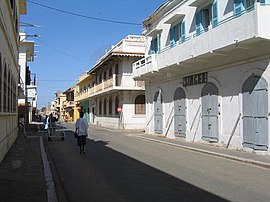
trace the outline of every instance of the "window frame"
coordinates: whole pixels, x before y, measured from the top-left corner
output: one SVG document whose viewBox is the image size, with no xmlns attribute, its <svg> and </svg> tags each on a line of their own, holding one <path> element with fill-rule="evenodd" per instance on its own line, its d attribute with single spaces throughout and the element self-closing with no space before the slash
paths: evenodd
<svg viewBox="0 0 270 202">
<path fill-rule="evenodd" d="M 139 95 L 137 95 L 134 100 L 134 114 L 137 115 L 142 115 L 146 114 L 146 108 L 145 95 L 141 94 Z"/>
</svg>

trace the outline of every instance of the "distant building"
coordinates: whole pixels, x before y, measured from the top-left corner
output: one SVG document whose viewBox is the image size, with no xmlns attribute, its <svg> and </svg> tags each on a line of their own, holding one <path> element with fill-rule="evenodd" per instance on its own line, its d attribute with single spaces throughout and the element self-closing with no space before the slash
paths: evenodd
<svg viewBox="0 0 270 202">
<path fill-rule="evenodd" d="M 33 62 L 34 60 L 34 41 L 31 41 L 27 40 L 27 36 L 26 34 L 21 32 L 19 35 L 20 36 L 19 41 L 20 39 L 19 56 L 19 79 L 18 92 L 19 90 L 18 97 L 18 112 L 19 116 L 23 115 L 25 118 L 25 122 L 28 123 L 32 121 L 32 109 L 31 105 L 28 101 L 28 90 L 27 86 L 30 85 L 31 76 L 31 72 L 29 66 L 28 67 L 28 62 Z"/>
<path fill-rule="evenodd" d="M 133 80 L 132 64 L 144 56 L 145 46 L 145 38 L 142 36 L 137 36 L 129 35 L 114 46 L 103 56 L 100 59 L 87 74 L 82 76 L 76 86 L 75 97 L 75 101 L 79 103 L 86 119 L 93 124 L 106 127 L 125 129 L 144 129 L 145 125 L 145 105 L 144 82 Z"/>
<path fill-rule="evenodd" d="M 147 37 L 147 42 L 145 58 L 133 64 L 134 80 L 146 82 L 146 133 L 161 134 L 169 138 L 181 138 L 187 141 L 208 142 L 233 148 L 270 153 L 269 146 L 270 141 L 269 114 L 270 99 L 269 95 L 270 69 L 270 2 L 265 0 L 256 1 L 252 0 L 171 0 L 163 4 L 143 22 L 143 34 Z"/>
<path fill-rule="evenodd" d="M 6 154 L 13 144 L 17 137 L 18 129 L 18 110 L 17 106 L 18 98 L 18 88 L 19 68 L 18 64 L 19 60 L 19 48 L 20 44 L 19 37 L 19 30 L 20 14 L 26 14 L 26 0 L 12 0 L 8 1 L 7 0 L 3 1 L 0 1 L 0 126 L 1 130 L 0 137 L 0 162 Z"/>
<path fill-rule="evenodd" d="M 74 100 L 74 87 L 68 89 L 64 92 L 63 93 L 66 97 L 65 101 L 63 103 L 63 111 L 64 109 L 63 115 L 64 120 L 68 122 L 74 122 L 78 117 L 79 119 L 79 109 L 78 109 L 76 104 Z"/>
<path fill-rule="evenodd" d="M 66 100 L 66 96 L 65 94 L 61 92 L 57 92 L 56 94 L 55 92 L 56 97 L 55 102 L 56 107 L 55 107 L 57 116 L 61 122 L 62 121 L 64 120 L 64 113 L 65 115 L 64 111 L 65 113 L 64 108 L 64 103 Z"/>
</svg>

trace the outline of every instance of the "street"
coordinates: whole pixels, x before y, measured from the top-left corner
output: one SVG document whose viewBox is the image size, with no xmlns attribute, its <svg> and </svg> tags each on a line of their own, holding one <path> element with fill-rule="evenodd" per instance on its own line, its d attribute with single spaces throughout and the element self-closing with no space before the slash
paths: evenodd
<svg viewBox="0 0 270 202">
<path fill-rule="evenodd" d="M 48 157 L 51 164 L 53 174 L 55 179 L 56 189 L 59 201 L 175 201 L 270 201 L 270 195 L 269 191 L 270 183 L 270 170 L 230 160 L 193 152 L 174 147 L 167 145 L 144 140 L 131 134 L 125 134 L 96 127 L 91 127 L 87 142 L 86 154 L 79 154 L 79 149 L 76 145 L 76 140 L 73 136 L 73 124 L 67 125 L 71 130 L 66 133 L 65 141 L 54 139 L 48 142 L 44 137 Z"/>
</svg>

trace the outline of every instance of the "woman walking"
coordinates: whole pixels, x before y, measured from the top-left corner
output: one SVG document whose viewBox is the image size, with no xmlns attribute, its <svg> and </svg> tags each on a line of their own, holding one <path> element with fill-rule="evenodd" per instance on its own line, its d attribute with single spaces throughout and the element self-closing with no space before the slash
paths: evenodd
<svg viewBox="0 0 270 202">
<path fill-rule="evenodd" d="M 77 140 L 77 144 L 80 148 L 80 155 L 82 152 L 85 153 L 86 137 L 88 136 L 87 134 L 87 130 L 89 126 L 86 119 L 84 118 L 83 117 L 83 112 L 80 112 L 80 118 L 76 121 L 75 126 L 76 130 L 74 131 L 77 132 L 78 136 Z"/>
</svg>

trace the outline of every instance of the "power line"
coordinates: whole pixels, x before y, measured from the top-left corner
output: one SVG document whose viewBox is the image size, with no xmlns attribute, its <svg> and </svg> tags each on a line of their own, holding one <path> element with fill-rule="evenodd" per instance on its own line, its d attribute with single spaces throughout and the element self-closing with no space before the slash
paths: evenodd
<svg viewBox="0 0 270 202">
<path fill-rule="evenodd" d="M 63 54 L 64 54 L 64 55 L 69 57 L 80 61 L 84 63 L 88 63 L 88 61 L 84 61 L 84 60 L 78 58 L 66 53 L 61 50 L 50 45 L 44 42 L 39 39 L 35 38 L 35 40 L 36 40 L 50 48 Z"/>
<path fill-rule="evenodd" d="M 59 12 L 75 16 L 89 19 L 94 20 L 106 22 L 120 24 L 133 25 L 137 26 L 141 26 L 143 24 L 139 23 L 128 22 L 112 20 L 100 18 L 88 16 L 72 12 L 63 10 L 56 8 L 51 7 L 46 5 L 34 2 L 30 0 L 27 0 L 27 2 L 43 7 L 49 9 Z"/>
</svg>

